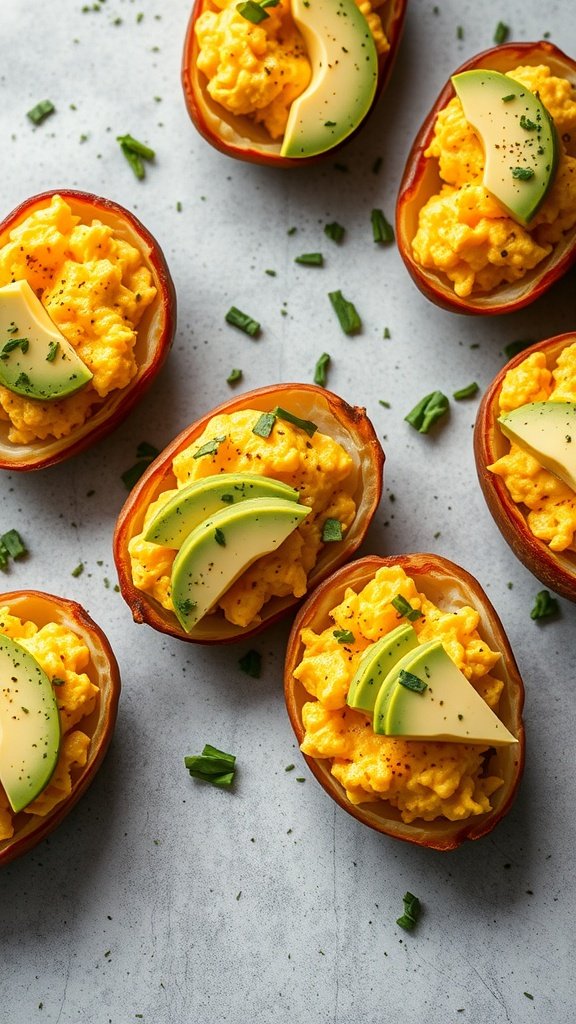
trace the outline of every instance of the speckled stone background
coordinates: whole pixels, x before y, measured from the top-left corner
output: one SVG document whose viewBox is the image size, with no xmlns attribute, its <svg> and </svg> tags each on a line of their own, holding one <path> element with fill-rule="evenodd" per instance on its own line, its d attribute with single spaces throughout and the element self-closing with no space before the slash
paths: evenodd
<svg viewBox="0 0 576 1024">
<path fill-rule="evenodd" d="M 483 389 L 504 363 L 503 346 L 519 338 L 540 339 L 575 327 L 574 272 L 532 308 L 505 318 L 473 320 L 439 311 L 416 291 L 394 247 L 377 247 L 371 239 L 370 210 L 379 206 L 392 219 L 399 178 L 413 136 L 436 93 L 457 64 L 491 44 L 497 21 L 504 20 L 517 41 L 549 37 L 576 57 L 576 17 L 569 3 L 510 0 L 492 3 L 410 0 L 405 32 L 391 84 L 365 129 L 337 158 L 315 168 L 285 173 L 228 160 L 200 138 L 187 117 L 178 77 L 189 6 L 176 0 L 111 0 L 83 7 L 81 0 L 2 0 L 0 8 L 0 216 L 44 188 L 75 187 L 105 195 L 136 211 L 164 248 L 179 295 L 178 331 L 170 360 L 145 400 L 115 434 L 76 460 L 37 474 L 1 474 L 0 529 L 19 528 L 31 553 L 1 578 L 4 590 L 35 586 L 81 601 L 107 633 L 121 665 L 123 688 L 118 725 L 109 754 L 91 789 L 50 839 L 0 872 L 0 1020 L 9 1024 L 131 1024 L 264 1024 L 288 1020 L 304 1024 L 455 1024 L 565 1024 L 573 1015 L 574 848 L 575 607 L 562 599 L 558 618 L 536 624 L 529 615 L 539 583 L 514 559 L 485 507 L 475 476 L 471 439 L 478 399 L 452 404 L 449 419 L 427 437 L 416 434 L 403 419 L 416 400 L 435 387 L 450 393 L 475 379 Z M 385 493 L 363 553 L 432 550 L 448 556 L 478 577 L 504 621 L 526 684 L 527 767 L 521 790 L 511 813 L 489 837 L 450 855 L 397 844 L 364 828 L 332 803 L 312 778 L 298 752 L 284 709 L 281 677 L 288 622 L 258 637 L 263 677 L 253 681 L 237 667 L 246 645 L 217 649 L 185 645 L 135 625 L 115 585 L 110 536 L 126 494 L 121 478 L 142 439 L 161 447 L 187 424 L 232 393 L 225 380 L 232 366 L 244 369 L 242 389 L 284 380 L 310 381 L 322 351 L 332 354 L 328 386 L 351 402 L 366 406 L 386 449 Z M 208 741 L 238 754 L 237 791 L 224 793 L 190 780 L 181 759 Z M 143 182 L 136 181 L 115 140 L 126 131 L 154 146 L 158 155 Z M 364 330 L 355 339 L 343 336 L 326 297 L 341 288 L 363 316 Z M 407 888 L 420 897 L 424 910 L 417 930 L 407 935 L 395 925 Z M 262 321 L 262 336 L 255 342 L 223 322 L 233 303 Z M 57 112 L 35 129 L 25 112 L 48 96 Z M 324 237 L 322 225 L 337 218 L 348 230 L 340 248 Z M 317 249 L 325 254 L 324 269 L 298 267 L 293 257 Z"/>
</svg>

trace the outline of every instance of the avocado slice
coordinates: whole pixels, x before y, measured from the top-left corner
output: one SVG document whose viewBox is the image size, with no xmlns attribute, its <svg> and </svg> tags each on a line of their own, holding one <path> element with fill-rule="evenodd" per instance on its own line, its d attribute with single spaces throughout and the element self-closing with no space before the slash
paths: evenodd
<svg viewBox="0 0 576 1024">
<path fill-rule="evenodd" d="M 576 404 L 568 401 L 544 401 L 526 404 L 500 416 L 498 422 L 503 433 L 512 441 L 535 458 L 544 468 L 548 469 L 576 492 Z"/>
<path fill-rule="evenodd" d="M 34 657 L 13 639 L 0 634 L 0 780 L 14 812 L 18 813 L 36 798 L 48 783 L 57 763 L 60 743 L 60 726 L 58 710 L 51 682 Z"/>
<path fill-rule="evenodd" d="M 190 533 L 177 554 L 172 569 L 172 600 L 177 618 L 188 633 L 252 562 L 275 549 L 290 535 L 310 512 L 310 508 L 282 498 L 261 497 L 250 499 L 223 509 L 206 519 Z"/>
<path fill-rule="evenodd" d="M 196 480 L 182 488 L 162 506 L 148 524 L 143 536 L 145 541 L 178 549 L 192 530 L 201 524 L 203 520 L 228 506 L 256 497 L 276 497 L 295 502 L 299 499 L 299 491 L 281 482 L 269 477 L 246 473 L 222 473 Z"/>
<path fill-rule="evenodd" d="M 400 625 L 371 645 L 363 653 L 349 688 L 346 702 L 350 707 L 372 713 L 383 680 L 400 659 L 415 648 L 418 644 L 418 637 L 413 627 L 405 623 Z"/>
<path fill-rule="evenodd" d="M 337 145 L 355 130 L 370 110 L 375 95 L 378 77 L 378 57 L 374 40 L 366 20 L 353 0 L 292 0 L 292 15 L 304 38 L 312 68 L 311 82 L 306 90 L 292 102 L 281 150 L 282 157 L 300 158 L 317 155 Z"/>
<path fill-rule="evenodd" d="M 27 281 L 20 280 L 0 288 L 0 383 L 16 394 L 29 398 L 50 401 L 61 399 L 75 393 L 92 379 L 92 373 L 54 323 Z"/>
<path fill-rule="evenodd" d="M 537 95 L 507 75 L 492 70 L 477 69 L 463 72 L 452 77 L 452 83 L 462 104 L 465 116 L 480 137 L 485 152 L 484 185 L 516 221 L 527 227 L 539 209 L 553 182 L 558 160 L 558 140 L 553 120 Z"/>
<path fill-rule="evenodd" d="M 373 726 L 376 733 L 391 736 L 401 736 L 407 739 L 474 743 L 493 746 L 500 746 L 518 742 L 494 713 L 448 655 L 441 640 L 431 640 L 407 655 L 391 671 L 383 682 L 375 705 Z"/>
</svg>

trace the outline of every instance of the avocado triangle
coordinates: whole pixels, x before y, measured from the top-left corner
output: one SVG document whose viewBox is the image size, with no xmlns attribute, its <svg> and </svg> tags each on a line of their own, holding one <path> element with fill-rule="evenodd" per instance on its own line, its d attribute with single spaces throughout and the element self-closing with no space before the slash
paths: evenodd
<svg viewBox="0 0 576 1024">
<path fill-rule="evenodd" d="M 576 492 L 576 403 L 567 401 L 544 401 L 525 404 L 500 416 L 498 422 L 502 431 L 509 439 L 531 455 L 545 468 L 549 470 Z"/>
<path fill-rule="evenodd" d="M 418 638 L 415 629 L 407 623 L 403 623 L 368 647 L 363 653 L 351 682 L 347 697 L 347 703 L 350 707 L 371 713 L 383 681 L 400 659 L 414 649 L 418 644 Z"/>
</svg>

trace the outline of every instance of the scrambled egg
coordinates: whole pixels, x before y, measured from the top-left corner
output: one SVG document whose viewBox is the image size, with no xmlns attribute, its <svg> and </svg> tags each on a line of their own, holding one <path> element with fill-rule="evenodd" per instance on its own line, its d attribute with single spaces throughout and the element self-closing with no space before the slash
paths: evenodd
<svg viewBox="0 0 576 1024">
<path fill-rule="evenodd" d="M 114 235 L 113 229 L 96 220 L 84 225 L 60 196 L 54 196 L 49 205 L 32 213 L 10 232 L 9 240 L 0 248 L 0 286 L 19 280 L 27 280 L 57 326 L 92 372 L 94 377 L 84 389 L 62 400 L 47 402 L 20 396 L 0 385 L 0 419 L 9 422 L 9 441 L 26 444 L 50 436 L 57 438 L 65 436 L 86 421 L 93 408 L 113 390 L 125 388 L 136 374 L 138 369 L 134 353 L 139 320 L 156 295 L 151 275 L 138 250 L 128 242 Z"/>
<path fill-rule="evenodd" d="M 310 757 L 332 759 L 331 772 L 344 788 L 348 799 L 355 804 L 384 800 L 399 810 L 404 823 L 419 819 L 430 821 L 440 817 L 455 821 L 490 811 L 490 796 L 502 785 L 503 779 L 485 775 L 485 747 L 475 744 L 417 741 L 374 734 L 370 715 L 346 706 L 347 692 L 363 650 L 397 626 L 401 618 L 391 603 L 399 594 L 423 614 L 412 623 L 420 642 L 440 637 L 448 654 L 494 712 L 497 708 L 504 684 L 489 673 L 501 655 L 489 649 L 478 633 L 479 614 L 470 607 L 461 607 L 455 612 L 442 611 L 416 589 L 415 583 L 400 566 L 381 568 L 359 594 L 349 587 L 341 604 L 330 612 L 333 624 L 319 634 L 308 628 L 301 632 L 305 653 L 294 675 L 316 700 L 305 704 L 302 711 L 305 736 L 300 749 Z M 354 643 L 341 644 L 334 635 L 334 629 L 352 631 Z"/>
<path fill-rule="evenodd" d="M 308 574 L 315 564 L 322 546 L 322 529 L 325 519 L 334 518 L 341 522 L 343 531 L 349 528 L 355 517 L 356 507 L 352 495 L 357 480 L 353 459 L 339 443 L 317 430 L 311 438 L 300 428 L 278 418 L 269 437 L 263 438 L 253 433 L 253 428 L 260 416 L 260 412 L 249 409 L 213 417 L 202 435 L 188 448 L 180 452 L 172 462 L 178 489 L 197 479 L 223 472 L 248 472 L 272 477 L 299 490 L 299 502 L 313 510 L 293 533 L 273 552 L 255 561 L 220 598 L 218 605 L 228 621 L 243 627 L 257 623 L 262 606 L 272 597 L 302 597 L 306 592 Z M 149 593 L 167 609 L 172 610 L 170 575 L 176 552 L 165 547 L 147 542 L 138 534 L 129 543 L 133 581 L 137 588 Z M 148 508 L 145 519 L 146 525 L 156 512 L 177 490 L 166 490 Z M 194 458 L 198 449 L 215 438 L 222 438 L 215 454 Z"/>
<path fill-rule="evenodd" d="M 462 298 L 480 292 L 489 292 L 502 284 L 518 280 L 550 254 L 554 246 L 576 223 L 576 91 L 569 81 L 552 75 L 548 66 L 525 66 L 506 73 L 539 96 L 555 122 L 560 144 L 560 158 L 557 172 L 549 193 L 527 230 L 507 215 L 501 206 L 483 187 L 484 152 L 480 140 L 465 118 L 460 100 L 455 96 L 438 115 L 431 144 L 425 153 L 425 157 L 437 159 L 440 176 L 444 183 L 439 194 L 432 196 L 420 211 L 418 230 L 412 243 L 414 258 L 421 266 L 442 272 L 453 284 L 455 293 Z"/>
<path fill-rule="evenodd" d="M 266 8 L 267 18 L 256 25 L 237 12 L 237 0 L 212 0 L 212 4 L 197 19 L 195 30 L 199 51 L 196 65 L 208 80 L 207 90 L 212 99 L 234 115 L 246 115 L 264 127 L 273 140 L 281 138 L 285 130 L 291 103 L 309 86 L 311 69 L 303 39 L 292 18 L 290 0 L 280 0 L 277 6 Z M 370 0 L 355 0 L 369 25 L 379 53 L 386 53 L 388 46 L 379 15 L 372 9 L 378 5 Z"/>
<path fill-rule="evenodd" d="M 24 813 L 45 816 L 72 791 L 72 769 L 86 765 L 90 739 L 82 730 L 75 728 L 80 721 L 94 711 L 99 691 L 84 670 L 90 662 L 89 650 L 80 637 L 58 623 L 50 623 L 40 628 L 32 621 L 24 621 L 10 613 L 8 607 L 0 607 L 0 632 L 16 641 L 30 653 L 52 681 L 59 712 L 61 729 L 61 744 L 58 762 L 49 783 L 38 797 L 24 809 Z M 14 833 L 14 815 L 2 786 L 0 784 L 0 840 L 11 838 Z"/>
<path fill-rule="evenodd" d="M 542 467 L 535 458 L 511 442 L 509 453 L 488 468 L 502 478 L 514 502 L 527 507 L 527 522 L 533 535 L 548 544 L 552 551 L 576 551 L 576 493 L 566 484 L 548 470 Z M 533 353 L 506 374 L 500 396 L 500 412 L 508 412 L 530 402 L 551 401 L 576 401 L 576 343 L 563 349 L 553 371 L 547 370 L 545 354 L 539 352 Z"/>
</svg>

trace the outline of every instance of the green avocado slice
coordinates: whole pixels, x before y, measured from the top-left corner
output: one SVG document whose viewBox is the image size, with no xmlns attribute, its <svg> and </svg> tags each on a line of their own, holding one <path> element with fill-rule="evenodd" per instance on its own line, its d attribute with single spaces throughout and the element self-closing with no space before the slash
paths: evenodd
<svg viewBox="0 0 576 1024">
<path fill-rule="evenodd" d="M 498 419 L 502 432 L 512 441 L 535 458 L 543 467 L 549 470 L 562 480 L 576 492 L 576 403 L 559 401 L 544 401 L 526 404 L 502 415 Z"/>
<path fill-rule="evenodd" d="M 366 649 L 361 658 L 349 688 L 346 702 L 350 707 L 372 713 L 382 682 L 398 661 L 418 645 L 418 637 L 413 627 L 406 623 L 398 626 Z"/>
<path fill-rule="evenodd" d="M 0 780 L 14 812 L 19 812 L 35 799 L 47 785 L 57 764 L 60 744 L 60 726 L 58 710 L 51 682 L 42 668 L 27 650 L 11 638 L 0 634 Z"/>
<path fill-rule="evenodd" d="M 14 393 L 24 397 L 46 401 L 55 401 L 73 394 L 85 386 L 93 378 L 91 372 L 59 330 L 26 280 L 20 280 L 0 288 L 0 383 Z"/>
<path fill-rule="evenodd" d="M 298 491 L 282 482 L 269 477 L 246 473 L 222 473 L 199 479 L 182 488 L 163 505 L 149 522 L 143 534 L 144 540 L 171 548 L 179 549 L 186 538 L 203 520 L 228 506 L 256 497 L 276 497 L 297 502 L 299 497 Z"/>
<path fill-rule="evenodd" d="M 277 548 L 298 526 L 311 510 L 293 501 L 279 498 L 263 497 L 250 499 L 223 509 L 205 520 L 189 534 L 176 556 L 172 570 L 172 600 L 177 618 L 184 629 L 189 632 L 252 562 Z"/>
</svg>

